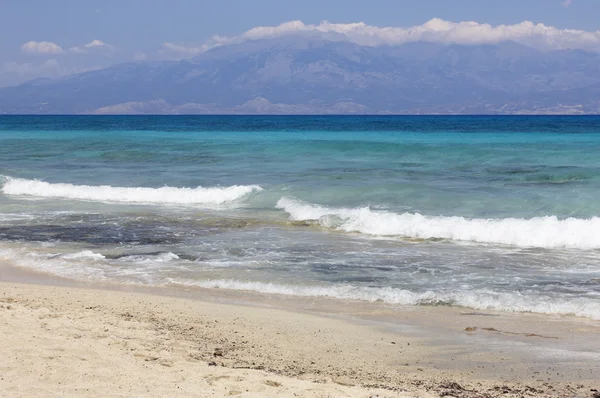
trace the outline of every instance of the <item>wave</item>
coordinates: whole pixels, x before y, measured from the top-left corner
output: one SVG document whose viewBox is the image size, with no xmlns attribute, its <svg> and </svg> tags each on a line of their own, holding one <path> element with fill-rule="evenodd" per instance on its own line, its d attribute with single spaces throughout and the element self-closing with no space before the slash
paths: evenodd
<svg viewBox="0 0 600 398">
<path fill-rule="evenodd" d="M 61 255 L 58 257 L 65 259 L 73 260 L 84 259 L 101 260 L 105 259 L 105 256 L 101 254 L 92 252 L 93 251 L 88 250 L 84 250 L 84 251 L 73 253 L 69 253 Z"/>
<path fill-rule="evenodd" d="M 118 259 L 124 263 L 147 264 L 158 264 L 167 263 L 176 260 L 180 260 L 179 256 L 171 252 L 162 252 L 164 253 L 148 254 L 139 254 L 129 255 Z"/>
<path fill-rule="evenodd" d="M 573 315 L 600 320 L 600 303 L 591 299 L 579 298 L 566 299 L 552 298 L 548 296 L 535 296 L 523 294 L 516 292 L 506 293 L 487 290 L 480 290 L 441 292 L 429 291 L 418 293 L 402 289 L 387 287 L 360 287 L 348 285 L 326 286 L 313 286 L 289 285 L 260 282 L 248 282 L 229 279 L 221 280 L 197 281 L 186 281 L 184 285 L 206 288 L 220 288 L 234 290 L 252 291 L 265 294 L 276 294 L 301 297 L 326 297 L 347 300 L 356 300 L 373 302 L 380 301 L 391 304 L 410 305 L 442 305 L 466 307 L 481 310 L 493 310 L 509 312 L 527 312 L 545 314 Z"/>
<path fill-rule="evenodd" d="M 87 250 L 73 253 L 52 253 L 44 251 L 33 251 L 29 248 L 23 247 L 13 249 L 0 246 L 0 260 L 12 265 L 71 279 L 89 282 L 108 282 L 141 286 L 180 286 L 251 291 L 264 294 L 274 294 L 299 297 L 318 297 L 406 305 L 436 305 L 457 306 L 483 310 L 492 310 L 510 312 L 527 312 L 545 314 L 574 315 L 600 320 L 600 302 L 597 298 L 570 295 L 566 297 L 555 297 L 542 293 L 499 292 L 488 289 L 439 288 L 418 292 L 392 287 L 375 287 L 357 286 L 349 284 L 309 285 L 275 283 L 256 281 L 243 281 L 234 279 L 193 280 L 185 277 L 186 272 L 180 277 L 173 276 L 171 261 L 181 271 L 180 257 L 170 252 L 134 255 L 112 261 L 104 255 Z"/>
<path fill-rule="evenodd" d="M 277 202 L 277 207 L 290 214 L 290 219 L 294 221 L 316 221 L 322 226 L 348 232 L 357 232 L 377 236 L 393 236 L 424 239 L 442 238 L 452 240 L 511 245 L 522 247 L 594 249 L 600 248 L 600 217 L 585 219 L 570 218 L 561 220 L 554 216 L 536 217 L 528 219 L 515 218 L 493 219 L 472 219 L 461 217 L 425 216 L 417 213 L 405 213 L 399 214 L 386 211 L 375 211 L 368 207 L 358 208 L 332 208 L 310 204 L 293 198 L 283 197 Z"/>
<path fill-rule="evenodd" d="M 257 185 L 236 185 L 222 188 L 218 187 L 206 188 L 202 187 L 190 188 L 163 187 L 159 188 L 133 187 L 116 187 L 105 185 L 101 186 L 75 185 L 67 183 L 49 183 L 43 181 L 9 177 L 5 177 L 5 183 L 0 189 L 3 194 L 8 195 L 81 200 L 107 202 L 136 204 L 178 204 L 185 205 L 196 204 L 217 205 L 235 201 L 253 192 L 262 191 L 261 187 Z"/>
<path fill-rule="evenodd" d="M 152 254 L 145 254 L 131 255 L 117 259 L 111 259 L 110 255 L 105 255 L 89 250 L 85 250 L 77 252 L 59 253 L 48 251 L 44 249 L 38 250 L 25 246 L 13 247 L 5 245 L 0 245 L 0 261 L 18 267 L 33 270 L 68 279 L 89 282 L 112 282 L 130 285 L 149 286 L 156 286 L 161 285 L 161 270 L 167 263 L 180 260 L 179 256 L 170 252 L 159 252 Z"/>
</svg>

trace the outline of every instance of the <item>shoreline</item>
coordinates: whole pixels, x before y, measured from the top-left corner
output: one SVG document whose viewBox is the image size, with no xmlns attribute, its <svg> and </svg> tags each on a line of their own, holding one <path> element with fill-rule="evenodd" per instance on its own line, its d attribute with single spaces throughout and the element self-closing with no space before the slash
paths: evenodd
<svg viewBox="0 0 600 398">
<path fill-rule="evenodd" d="M 37 396 L 19 389 L 27 372 L 42 366 L 53 368 L 53 361 L 41 355 L 57 343 L 28 347 L 40 338 L 46 341 L 63 337 L 59 345 L 65 359 L 73 355 L 75 345 L 85 342 L 99 348 L 90 350 L 86 363 L 96 369 L 106 366 L 96 360 L 108 354 L 102 352 L 105 348 L 118 364 L 115 368 L 124 367 L 142 380 L 164 377 L 175 367 L 181 373 L 196 372 L 200 380 L 208 380 L 216 370 L 231 373 L 246 380 L 229 387 L 216 383 L 215 387 L 240 392 L 240 396 L 276 396 L 297 393 L 301 396 L 403 396 L 510 397 L 515 396 L 590 397 L 600 374 L 600 322 L 580 318 L 472 311 L 456 308 L 387 306 L 379 303 L 346 303 L 331 299 L 303 299 L 210 289 L 152 289 L 95 285 L 48 277 L 45 284 L 39 284 L 42 274 L 26 276 L 26 271 L 0 264 L 0 299 L 3 339 L 8 342 L 3 349 L 4 371 L 12 369 L 16 379 L 4 377 L 1 390 Z M 17 347 L 24 344 L 41 359 L 29 363 L 19 362 Z M 191 385 L 180 396 L 224 396 L 201 394 Z M 267 385 L 272 391 L 249 391 L 262 388 L 267 377 L 283 378 Z M 60 365 L 77 374 L 77 362 L 66 360 Z M 47 378 L 40 381 L 47 392 L 59 385 Z M 8 328 L 15 317 L 22 322 L 19 333 Z M 177 393 L 176 389 L 158 395 Z M 83 384 L 89 375 L 80 377 Z"/>
</svg>

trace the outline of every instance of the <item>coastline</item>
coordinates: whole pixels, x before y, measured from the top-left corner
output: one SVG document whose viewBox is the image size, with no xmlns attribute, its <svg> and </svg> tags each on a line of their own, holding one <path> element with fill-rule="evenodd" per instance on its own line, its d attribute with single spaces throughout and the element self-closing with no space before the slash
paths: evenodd
<svg viewBox="0 0 600 398">
<path fill-rule="evenodd" d="M 0 263 L 0 303 L 3 368 L 0 390 L 27 396 L 75 394 L 85 396 L 105 396 L 108 385 L 112 396 L 138 395 L 157 396 L 283 396 L 330 397 L 345 396 L 433 397 L 440 396 L 471 397 L 512 397 L 529 396 L 552 397 L 591 397 L 600 372 L 600 344 L 594 336 L 600 335 L 600 323 L 582 318 L 470 311 L 463 308 L 407 307 L 324 299 L 299 299 L 211 289 L 182 290 L 172 289 L 153 289 L 92 285 L 51 278 L 44 282 L 42 275 L 27 275 L 18 269 Z"/>
</svg>

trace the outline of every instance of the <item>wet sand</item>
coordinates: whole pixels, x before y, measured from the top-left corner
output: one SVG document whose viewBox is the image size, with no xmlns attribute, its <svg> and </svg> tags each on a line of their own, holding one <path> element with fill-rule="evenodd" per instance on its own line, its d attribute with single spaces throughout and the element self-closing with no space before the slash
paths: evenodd
<svg viewBox="0 0 600 398">
<path fill-rule="evenodd" d="M 485 312 L 445 307 L 401 307 L 382 304 L 321 299 L 299 299 L 211 289 L 147 289 L 118 286 L 87 285 L 27 272 L 2 265 L 0 271 L 0 305 L 1 371 L 0 390 L 11 396 L 219 396 L 392 397 L 592 397 L 600 385 L 600 322 L 583 318 Z"/>
</svg>

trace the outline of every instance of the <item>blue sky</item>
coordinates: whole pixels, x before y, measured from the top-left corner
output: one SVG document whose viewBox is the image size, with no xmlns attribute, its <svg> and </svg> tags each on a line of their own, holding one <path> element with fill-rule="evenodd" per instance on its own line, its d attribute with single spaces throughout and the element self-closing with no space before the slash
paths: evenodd
<svg viewBox="0 0 600 398">
<path fill-rule="evenodd" d="M 519 23 L 526 20 L 562 29 L 600 31 L 600 1 L 596 0 L 557 0 L 349 0 L 330 1 L 322 0 L 289 1 L 285 0 L 115 0 L 91 1 L 83 0 L 0 0 L 0 25 L 3 33 L 0 37 L 0 86 L 16 84 L 33 77 L 61 75 L 138 59 L 165 59 L 186 55 L 170 53 L 165 45 L 199 47 L 214 35 L 236 36 L 256 26 L 275 26 L 287 21 L 300 20 L 306 24 L 317 24 L 325 20 L 338 24 L 360 22 L 375 26 L 409 27 L 422 24 L 434 17 L 453 22 L 472 21 L 494 25 Z M 23 46 L 27 42 L 44 43 L 45 47 Z M 51 49 L 50 44 L 59 46 Z"/>
</svg>

